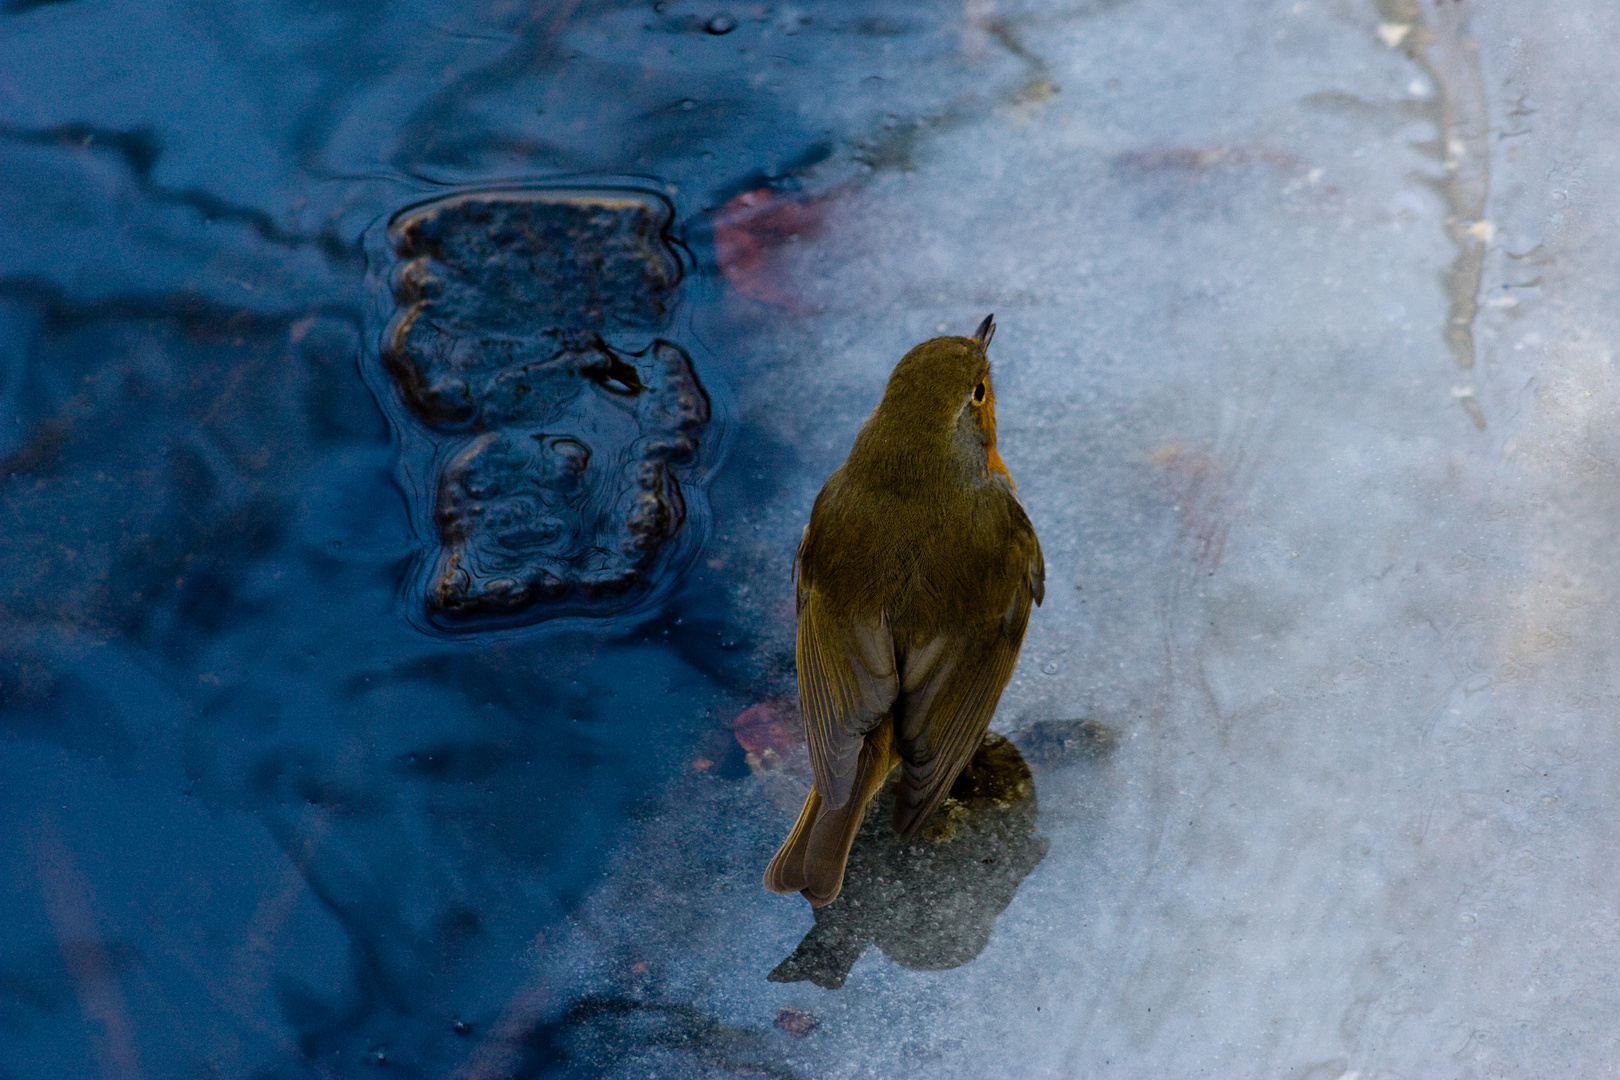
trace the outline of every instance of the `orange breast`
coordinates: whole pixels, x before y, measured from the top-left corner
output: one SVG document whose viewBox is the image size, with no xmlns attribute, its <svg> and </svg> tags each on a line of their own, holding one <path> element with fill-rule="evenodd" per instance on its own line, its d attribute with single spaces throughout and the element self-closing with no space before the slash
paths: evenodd
<svg viewBox="0 0 1620 1080">
<path fill-rule="evenodd" d="M 975 414 L 979 425 L 986 437 L 987 462 L 989 469 L 1003 476 L 1012 487 L 1017 488 L 996 448 L 996 432 L 995 401 L 993 385 L 987 373 L 985 377 L 986 395 L 985 400 L 975 406 Z"/>
</svg>

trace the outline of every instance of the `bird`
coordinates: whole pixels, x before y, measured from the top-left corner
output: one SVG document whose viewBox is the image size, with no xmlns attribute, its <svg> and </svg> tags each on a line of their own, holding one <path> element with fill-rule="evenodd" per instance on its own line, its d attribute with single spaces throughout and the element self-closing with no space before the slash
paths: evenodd
<svg viewBox="0 0 1620 1080">
<path fill-rule="evenodd" d="M 996 327 L 992 313 L 971 336 L 939 336 L 914 347 L 895 365 L 880 401 L 858 432 L 846 461 L 831 475 L 817 496 L 795 557 L 796 659 L 800 705 L 814 781 L 799 817 L 764 873 L 764 887 L 780 894 L 799 892 L 817 909 L 835 900 L 841 888 L 849 851 L 870 803 L 896 766 L 901 770 L 891 825 L 904 842 L 918 835 L 976 751 L 1017 662 L 1031 611 L 1044 600 L 1044 562 L 1038 539 L 998 450 L 988 348 Z"/>
</svg>

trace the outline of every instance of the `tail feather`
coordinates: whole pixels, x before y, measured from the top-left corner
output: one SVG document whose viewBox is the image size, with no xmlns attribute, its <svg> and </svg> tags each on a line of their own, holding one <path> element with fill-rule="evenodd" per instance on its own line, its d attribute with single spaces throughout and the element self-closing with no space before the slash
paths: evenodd
<svg viewBox="0 0 1620 1080">
<path fill-rule="evenodd" d="M 817 909 L 833 901 L 840 892 L 851 846 L 863 822 L 867 807 L 899 760 L 893 748 L 892 722 L 882 722 L 868 735 L 860 753 L 850 799 L 840 807 L 827 807 L 813 786 L 797 822 L 764 874 L 766 887 L 777 892 L 799 891 Z"/>
<path fill-rule="evenodd" d="M 764 884 L 767 889 L 779 893 L 799 892 L 808 886 L 804 870 L 806 849 L 810 839 L 812 827 L 820 813 L 822 801 L 818 791 L 813 784 L 800 814 L 788 836 L 765 870 Z"/>
<path fill-rule="evenodd" d="M 903 843 L 910 843 L 929 821 L 939 806 L 949 794 L 950 784 L 936 786 L 932 792 L 924 793 L 908 774 L 900 783 L 892 813 L 892 825 L 895 832 Z"/>
</svg>

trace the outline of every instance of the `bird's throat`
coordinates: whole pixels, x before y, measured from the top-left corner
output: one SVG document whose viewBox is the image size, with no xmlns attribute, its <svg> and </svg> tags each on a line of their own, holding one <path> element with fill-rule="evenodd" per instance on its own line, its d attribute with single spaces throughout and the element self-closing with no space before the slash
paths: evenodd
<svg viewBox="0 0 1620 1080">
<path fill-rule="evenodd" d="M 1011 487 L 1017 488 L 1000 456 L 993 441 L 986 445 L 987 464 L 990 471 L 997 473 L 1003 477 Z"/>
</svg>

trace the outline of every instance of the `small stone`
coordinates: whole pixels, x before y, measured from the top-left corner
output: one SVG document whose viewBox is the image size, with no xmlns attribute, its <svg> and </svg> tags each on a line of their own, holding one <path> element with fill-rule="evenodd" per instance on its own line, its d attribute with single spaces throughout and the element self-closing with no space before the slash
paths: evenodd
<svg viewBox="0 0 1620 1080">
<path fill-rule="evenodd" d="M 705 25 L 705 31 L 712 35 L 721 36 L 729 33 L 736 28 L 736 22 L 730 15 L 720 14 L 711 18 Z"/>
</svg>

